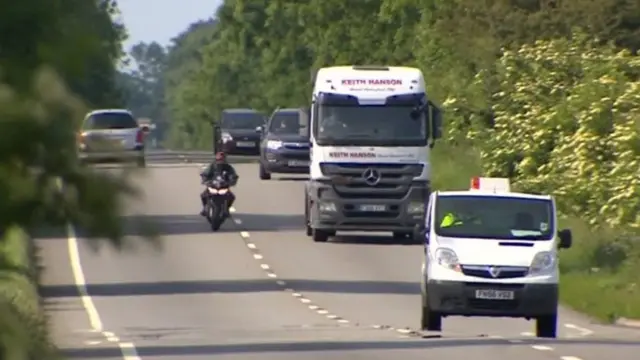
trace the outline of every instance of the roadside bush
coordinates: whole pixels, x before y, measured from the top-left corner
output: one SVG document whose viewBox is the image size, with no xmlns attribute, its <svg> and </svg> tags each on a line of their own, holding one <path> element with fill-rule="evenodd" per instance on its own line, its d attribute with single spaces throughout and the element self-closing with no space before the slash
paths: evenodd
<svg viewBox="0 0 640 360">
<path fill-rule="evenodd" d="M 10 228 L 6 233 L 0 245 L 0 358 L 8 360 L 54 359 L 54 346 L 49 343 L 47 327 L 43 310 L 40 305 L 36 280 L 36 271 L 30 262 L 28 236 L 20 228 Z"/>
<path fill-rule="evenodd" d="M 551 193 L 557 197 L 560 209 L 564 214 L 585 218 L 591 226 L 605 225 L 617 228 L 640 229 L 640 83 L 637 78 L 640 73 L 640 60 L 626 51 L 618 51 L 612 46 L 598 46 L 585 36 L 577 36 L 572 40 L 558 39 L 525 45 L 516 50 L 505 51 L 494 69 L 483 70 L 476 77 L 476 85 L 494 83 L 495 88 L 490 95 L 493 115 L 492 124 L 488 129 L 469 128 L 466 134 L 480 150 L 484 175 L 511 177 L 523 191 Z M 463 99 L 449 98 L 446 103 L 450 111 L 457 113 L 466 106 Z"/>
</svg>

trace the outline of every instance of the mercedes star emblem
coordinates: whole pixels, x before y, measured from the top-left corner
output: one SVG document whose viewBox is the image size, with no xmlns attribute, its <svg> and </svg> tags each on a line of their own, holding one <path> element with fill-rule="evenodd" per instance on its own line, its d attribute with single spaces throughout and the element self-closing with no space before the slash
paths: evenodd
<svg viewBox="0 0 640 360">
<path fill-rule="evenodd" d="M 499 268 L 492 266 L 488 268 L 488 270 L 490 274 L 493 278 L 497 278 L 500 274 L 501 272 L 500 268 Z"/>
<path fill-rule="evenodd" d="M 365 181 L 368 185 L 373 186 L 377 185 L 380 181 L 381 177 L 380 173 L 376 170 L 371 168 L 367 168 L 363 173 L 362 176 Z"/>
</svg>

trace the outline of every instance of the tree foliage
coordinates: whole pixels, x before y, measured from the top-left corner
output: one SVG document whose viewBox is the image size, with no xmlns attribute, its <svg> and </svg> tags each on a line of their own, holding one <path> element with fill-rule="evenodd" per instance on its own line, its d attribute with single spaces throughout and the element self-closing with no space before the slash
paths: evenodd
<svg viewBox="0 0 640 360">
<path fill-rule="evenodd" d="M 438 102 L 445 102 L 449 111 L 446 118 L 448 139 L 451 144 L 472 142 L 481 152 L 483 166 L 488 173 L 513 176 L 526 189 L 558 193 L 565 212 L 589 216 L 591 221 L 602 220 L 612 225 L 638 223 L 638 175 L 637 128 L 637 57 L 631 55 L 640 48 L 640 3 L 634 0 L 491 0 L 364 0 L 356 2 L 310 0 L 306 2 L 283 0 L 226 0 L 219 9 L 206 42 L 197 51 L 200 60 L 189 64 L 190 71 L 167 87 L 173 130 L 181 136 L 178 146 L 209 147 L 210 125 L 224 107 L 252 107 L 268 111 L 278 106 L 288 107 L 305 105 L 310 101 L 311 75 L 321 66 L 344 64 L 398 64 L 419 66 L 425 73 L 429 94 Z"/>
</svg>

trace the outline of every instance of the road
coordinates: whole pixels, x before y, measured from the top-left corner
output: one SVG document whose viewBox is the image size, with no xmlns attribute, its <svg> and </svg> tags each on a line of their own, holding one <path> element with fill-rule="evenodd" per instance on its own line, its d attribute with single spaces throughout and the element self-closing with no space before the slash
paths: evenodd
<svg viewBox="0 0 640 360">
<path fill-rule="evenodd" d="M 177 166 L 152 165 L 144 176 L 135 180 L 144 187 L 145 198 L 127 205 L 129 218 L 156 221 L 162 234 L 161 249 L 156 249 L 136 237 L 132 227 L 130 250 L 121 254 L 106 245 L 94 251 L 73 229 L 58 236 L 38 239 L 45 265 L 44 288 L 55 340 L 71 358 L 84 359 L 166 360 L 237 359 L 283 360 L 290 359 L 440 359 L 462 360 L 471 357 L 475 360 L 515 359 L 528 360 L 562 359 L 567 360 L 637 360 L 640 349 L 640 331 L 597 324 L 568 311 L 562 311 L 560 338 L 555 340 L 538 340 L 532 337 L 533 323 L 522 320 L 446 318 L 442 335 L 417 332 L 419 312 L 419 279 L 422 249 L 418 246 L 392 244 L 386 236 L 341 237 L 330 243 L 316 244 L 305 236 L 303 228 L 303 182 L 284 179 L 259 182 L 255 163 L 236 165 L 241 177 L 233 217 L 219 233 L 211 233 L 205 221 L 198 216 L 200 190 L 197 164 Z"/>
</svg>

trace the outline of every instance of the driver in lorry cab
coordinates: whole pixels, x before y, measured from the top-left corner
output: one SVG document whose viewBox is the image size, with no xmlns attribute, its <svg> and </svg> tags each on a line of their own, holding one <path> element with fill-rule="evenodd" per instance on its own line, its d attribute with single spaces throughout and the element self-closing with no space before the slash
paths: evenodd
<svg viewBox="0 0 640 360">
<path fill-rule="evenodd" d="M 226 160 L 226 156 L 224 152 L 219 152 L 215 154 L 215 160 L 206 167 L 200 174 L 203 184 L 216 178 L 220 175 L 223 180 L 229 184 L 229 187 L 236 185 L 239 178 L 234 168 Z M 202 206 L 201 215 L 205 217 L 206 213 L 205 209 L 208 193 L 207 188 L 205 187 L 204 191 L 200 194 Z M 226 215 L 228 215 L 229 211 L 235 200 L 235 195 L 229 190 L 226 196 L 228 197 L 227 202 L 228 206 Z"/>
</svg>

